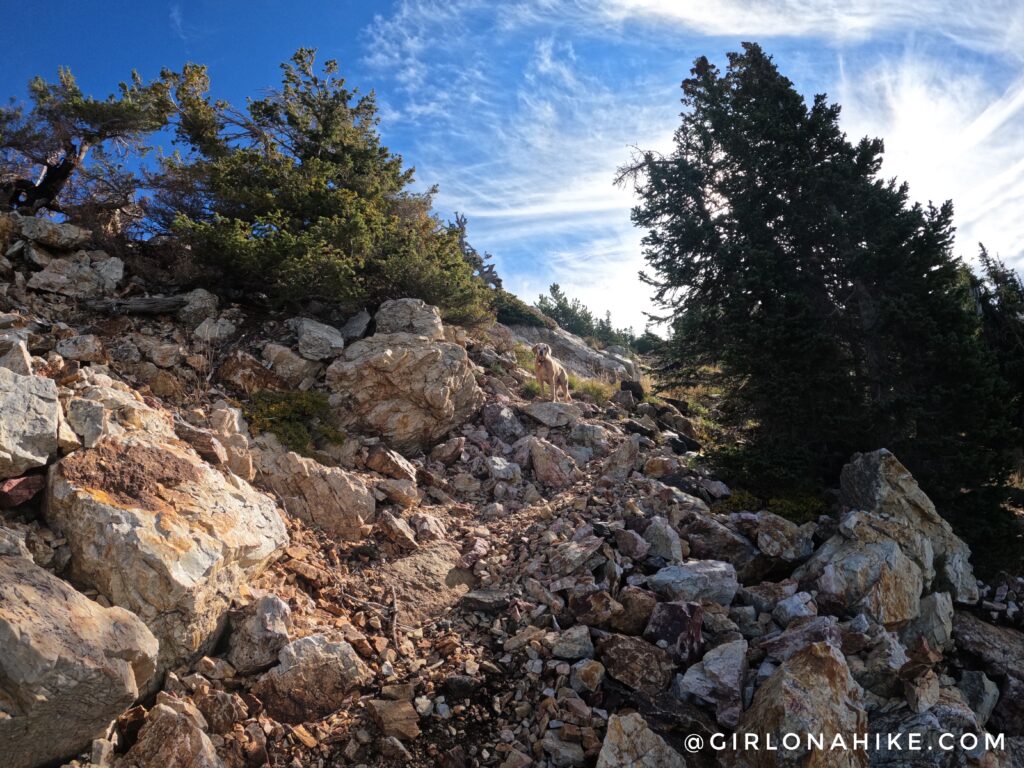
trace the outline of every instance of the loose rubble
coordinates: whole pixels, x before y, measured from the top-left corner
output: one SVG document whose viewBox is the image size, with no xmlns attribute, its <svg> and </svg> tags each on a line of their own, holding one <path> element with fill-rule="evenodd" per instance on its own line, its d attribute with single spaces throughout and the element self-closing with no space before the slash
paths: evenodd
<svg viewBox="0 0 1024 768">
<path fill-rule="evenodd" d="M 896 457 L 883 450 L 854 456 L 844 470 L 836 513 L 799 525 L 764 510 L 724 505 L 732 491 L 703 466 L 693 425 L 675 405 L 648 402 L 633 361 L 614 352 L 594 357 L 555 333 L 571 371 L 627 377 L 612 403 L 529 403 L 518 394 L 531 375 L 516 363 L 512 330 L 471 333 L 445 326 L 435 308 L 407 298 L 346 317 L 263 318 L 201 290 L 175 297 L 141 295 L 146 282 L 114 257 L 89 249 L 91 234 L 75 227 L 17 217 L 7 255 L 14 276 L 0 286 L 0 739 L 13 768 L 43 766 L 274 768 L 405 765 L 462 768 L 846 765 L 1012 765 L 1007 752 L 903 754 L 883 750 L 714 752 L 709 737 L 790 733 L 1005 733 L 1009 752 L 1024 741 L 1024 580 L 978 585 L 967 551 Z M 258 390 L 303 394 L 328 406 L 307 451 L 293 451 L 263 422 L 241 411 Z M 107 310 L 135 299 L 166 302 L 166 312 L 144 315 Z"/>
</svg>

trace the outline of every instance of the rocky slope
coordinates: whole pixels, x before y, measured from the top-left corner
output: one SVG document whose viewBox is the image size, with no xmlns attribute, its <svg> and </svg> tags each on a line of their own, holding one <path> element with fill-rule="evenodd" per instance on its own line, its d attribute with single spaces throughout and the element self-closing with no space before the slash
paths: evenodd
<svg viewBox="0 0 1024 768">
<path fill-rule="evenodd" d="M 991 588 L 975 581 L 968 552 L 898 460 L 885 450 L 853 457 L 843 473 L 837 514 L 799 526 L 765 511 L 719 511 L 730 490 L 702 466 L 687 418 L 671 406 L 637 402 L 634 382 L 609 407 L 524 401 L 517 393 L 531 374 L 518 368 L 507 329 L 474 336 L 442 324 L 435 309 L 407 299 L 331 326 L 309 318 L 266 318 L 203 292 L 157 297 L 117 259 L 88 249 L 88 231 L 6 216 L 0 275 L 0 765 L 21 768 L 68 763 L 122 768 L 300 766 L 571 766 L 1014 766 L 1024 740 L 1024 641 L 1017 604 L 1024 582 L 1008 578 Z M 883 741 L 862 750 L 715 751 L 711 737 L 915 733 L 936 748 L 939 734 L 1004 734 L 1006 748 L 900 751 Z M 239 404 L 258 391 L 319 393 L 329 412 L 312 454 L 301 455 L 247 423 Z"/>
</svg>

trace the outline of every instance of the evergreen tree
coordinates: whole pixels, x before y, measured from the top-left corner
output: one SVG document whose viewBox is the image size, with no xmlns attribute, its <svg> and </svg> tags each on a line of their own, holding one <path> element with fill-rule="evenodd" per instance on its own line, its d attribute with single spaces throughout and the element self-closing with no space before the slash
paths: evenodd
<svg viewBox="0 0 1024 768">
<path fill-rule="evenodd" d="M 879 178 L 883 146 L 878 138 L 851 144 L 838 126 L 839 107 L 818 94 L 808 105 L 758 45 L 744 43 L 742 52 L 730 54 L 724 74 L 702 56 L 682 85 L 684 110 L 671 154 L 641 153 L 621 177 L 634 179 L 641 203 L 633 210 L 634 223 L 648 230 L 643 242 L 657 301 L 671 312 L 673 333 L 663 348 L 663 364 L 670 383 L 689 384 L 713 370 L 726 388 L 725 411 L 751 427 L 752 444 L 745 457 L 775 487 L 808 479 L 831 482 L 852 451 L 886 446 L 896 452 L 932 492 L 952 499 L 963 489 L 1000 481 L 1006 471 L 997 447 L 1006 424 L 1001 381 L 983 344 L 959 261 L 951 255 L 952 206 L 924 207 L 909 204 L 907 187 Z"/>
<path fill-rule="evenodd" d="M 201 261 L 221 269 L 220 280 L 248 292 L 262 292 L 277 301 L 294 302 L 312 299 L 351 304 L 377 303 L 386 299 L 413 295 L 440 306 L 451 321 L 476 322 L 488 315 L 489 292 L 463 255 L 464 232 L 457 226 L 446 226 L 431 215 L 431 193 L 412 193 L 413 170 L 381 144 L 374 93 L 362 95 L 346 87 L 333 60 L 316 69 L 314 50 L 301 49 L 283 66 L 282 87 L 238 110 L 208 97 L 209 83 L 205 68 L 190 64 L 180 74 L 164 73 L 178 104 L 177 141 L 188 149 L 188 155 L 168 158 L 150 182 L 155 191 L 148 207 L 154 227 L 179 234 L 190 244 Z"/>
<path fill-rule="evenodd" d="M 0 108 L 0 208 L 30 215 L 45 211 L 69 214 L 81 223 L 94 224 L 103 212 L 108 218 L 134 204 L 137 179 L 119 161 L 128 151 L 145 152 L 144 137 L 166 125 L 173 108 L 165 82 L 144 83 L 134 71 L 129 81 L 120 84 L 118 93 L 101 100 L 84 94 L 69 69 L 61 68 L 55 83 L 36 76 L 29 84 L 31 109 L 16 103 Z"/>
</svg>

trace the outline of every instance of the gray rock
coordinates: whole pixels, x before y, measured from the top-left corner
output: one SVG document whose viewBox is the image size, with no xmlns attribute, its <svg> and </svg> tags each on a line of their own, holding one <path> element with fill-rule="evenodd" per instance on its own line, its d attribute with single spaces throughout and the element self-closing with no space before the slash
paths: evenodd
<svg viewBox="0 0 1024 768">
<path fill-rule="evenodd" d="M 88 255 L 84 252 L 79 252 L 70 258 L 54 258 L 42 271 L 32 274 L 26 285 L 33 290 L 56 293 L 76 299 L 99 298 L 110 291 L 107 278 L 92 268 Z"/>
<path fill-rule="evenodd" d="M 522 481 L 521 470 L 519 465 L 497 456 L 490 456 L 486 461 L 489 473 L 493 479 L 512 483 L 518 483 Z"/>
<path fill-rule="evenodd" d="M 369 313 L 365 309 L 350 317 L 339 330 L 345 342 L 348 343 L 363 338 L 367 333 L 372 319 Z"/>
<path fill-rule="evenodd" d="M 58 431 L 62 416 L 56 383 L 48 378 L 20 375 L 6 368 L 0 368 L 0 451 L 0 480 L 21 476 L 26 470 L 45 465 L 58 451 Z"/>
<path fill-rule="evenodd" d="M 90 334 L 73 336 L 59 341 L 54 350 L 64 358 L 85 362 L 94 362 L 99 363 L 104 361 L 106 356 L 103 344 L 97 336 Z"/>
<path fill-rule="evenodd" d="M 239 674 L 245 675 L 254 673 L 272 665 L 277 658 L 279 652 L 288 642 L 292 625 L 291 612 L 287 604 L 275 595 L 265 595 L 229 615 L 230 631 L 226 658 Z"/>
<path fill-rule="evenodd" d="M 964 671 L 957 685 L 964 699 L 975 714 L 980 726 L 984 727 L 996 705 L 1000 694 L 998 686 L 981 671 Z"/>
<path fill-rule="evenodd" d="M 219 303 L 217 296 L 202 288 L 198 288 L 185 295 L 187 301 L 186 305 L 179 310 L 177 314 L 178 319 L 192 329 L 198 326 L 205 320 L 215 318 L 217 314 Z"/>
<path fill-rule="evenodd" d="M 212 343 L 218 343 L 226 340 L 230 338 L 236 333 L 236 329 L 235 325 L 226 319 L 205 318 L 192 333 L 201 341 Z"/>
<path fill-rule="evenodd" d="M 686 552 L 683 551 L 683 544 L 678 534 L 666 518 L 657 515 L 650 523 L 642 536 L 650 545 L 651 554 L 662 557 L 669 563 L 681 563 L 685 554 L 688 554 L 689 549 L 686 545 Z"/>
<path fill-rule="evenodd" d="M 575 660 L 593 657 L 594 647 L 591 640 L 589 628 L 582 624 L 578 624 L 561 633 L 552 648 L 552 655 L 557 658 L 569 660 Z"/>
<path fill-rule="evenodd" d="M 5 368 L 14 373 L 25 376 L 29 376 L 33 374 L 31 356 L 28 351 L 26 343 L 22 340 L 18 340 L 4 353 L 0 355 L 0 368 Z"/>
<path fill-rule="evenodd" d="M 372 672 L 360 659 L 350 644 L 342 640 L 332 640 L 323 635 L 311 635 L 292 642 L 279 652 L 280 664 L 263 675 L 252 690 L 263 702 L 271 716 L 284 722 L 299 723 L 319 718 L 339 708 L 353 689 L 369 683 L 372 679 Z"/>
<path fill-rule="evenodd" d="M 556 428 L 570 426 L 582 417 L 582 409 L 578 404 L 546 401 L 535 401 L 523 406 L 522 411 L 532 419 L 550 428 Z"/>
<path fill-rule="evenodd" d="M 444 332 L 439 310 L 419 299 L 406 298 L 387 301 L 382 304 L 375 316 L 376 327 L 375 334 L 409 334 L 437 341 L 444 339 Z"/>
<path fill-rule="evenodd" d="M 735 570 L 731 564 L 725 562 L 712 560 L 692 560 L 680 565 L 672 565 L 661 569 L 648 579 L 648 584 L 653 590 L 667 599 L 687 602 L 706 601 L 729 605 L 735 596 L 738 586 Z"/>
<path fill-rule="evenodd" d="M 774 620 L 783 628 L 787 627 L 793 619 L 816 616 L 818 612 L 816 604 L 812 595 L 806 592 L 800 592 L 779 602 L 775 607 L 772 613 Z"/>
<path fill-rule="evenodd" d="M 919 615 L 900 631 L 901 640 L 908 649 L 914 647 L 922 637 L 932 648 L 942 651 L 949 650 L 953 644 L 952 628 L 954 611 L 953 602 L 949 594 L 944 592 L 928 594 L 920 600 Z"/>
<path fill-rule="evenodd" d="M 742 709 L 742 693 L 747 664 L 747 640 L 740 639 L 711 648 L 698 663 L 691 665 L 679 681 L 675 690 L 696 696 L 715 706 L 718 723 L 729 728 L 736 728 Z"/>
<path fill-rule="evenodd" d="M 297 336 L 298 350 L 300 355 L 307 360 L 318 361 L 337 358 L 344 351 L 345 345 L 345 340 L 341 332 L 333 327 L 308 318 L 295 318 L 288 323 Z"/>
<path fill-rule="evenodd" d="M 496 436 L 501 440 L 510 444 L 515 442 L 527 434 L 527 431 L 516 415 L 514 410 L 508 406 L 497 403 L 487 403 L 480 409 L 484 424 L 490 433 Z"/>
<path fill-rule="evenodd" d="M 290 348 L 279 344 L 269 343 L 264 347 L 262 355 L 264 360 L 276 374 L 282 378 L 288 385 L 294 388 L 299 388 L 306 382 L 312 382 L 323 368 L 319 363 L 302 357 Z"/>
<path fill-rule="evenodd" d="M 948 591 L 956 602 L 974 603 L 978 598 L 977 584 L 969 560 L 970 552 L 966 544 L 954 534 L 950 525 L 937 512 L 933 504 L 908 471 L 889 451 L 883 450 L 857 455 L 843 469 L 841 475 L 842 502 L 854 510 L 864 510 L 866 517 L 843 519 L 842 527 L 861 538 L 882 536 L 894 540 L 922 571 L 925 587 L 932 591 Z M 851 530 L 863 523 L 863 531 Z"/>
<path fill-rule="evenodd" d="M 18 222 L 21 235 L 27 239 L 60 250 L 71 250 L 82 247 L 91 239 L 92 233 L 87 229 L 68 223 L 62 223 L 39 217 L 22 216 Z"/>
</svg>

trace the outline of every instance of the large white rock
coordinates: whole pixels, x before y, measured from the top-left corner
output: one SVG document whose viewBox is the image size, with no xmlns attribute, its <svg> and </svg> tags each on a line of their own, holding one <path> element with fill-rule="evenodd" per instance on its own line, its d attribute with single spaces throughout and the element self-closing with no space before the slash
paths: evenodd
<svg viewBox="0 0 1024 768">
<path fill-rule="evenodd" d="M 807 768 L 863 768 L 869 764 L 863 750 L 819 750 L 808 747 L 806 734 L 822 735 L 827 746 L 837 734 L 852 744 L 853 735 L 866 732 L 867 716 L 863 706 L 863 692 L 853 679 L 842 652 L 824 641 L 809 645 L 783 662 L 757 690 L 751 706 L 741 717 L 737 731 L 742 745 L 745 734 L 756 734 L 762 749 L 744 751 L 735 763 L 752 768 L 776 768 L 780 766 L 803 766 Z M 802 737 L 797 745 L 782 746 L 783 735 L 795 733 Z M 763 748 L 769 736 L 777 750 Z"/>
<path fill-rule="evenodd" d="M 294 318 L 289 321 L 289 325 L 296 334 L 299 354 L 308 361 L 316 361 L 332 359 L 341 354 L 345 346 L 345 341 L 340 331 L 332 326 L 307 318 Z"/>
<path fill-rule="evenodd" d="M 88 254 L 82 250 L 67 258 L 52 259 L 42 271 L 34 273 L 27 281 L 27 287 L 36 290 L 55 293 L 77 299 L 98 298 L 114 291 L 123 272 L 123 264 L 115 258 L 104 259 L 94 267 Z"/>
<path fill-rule="evenodd" d="M 378 333 L 349 345 L 327 370 L 326 380 L 334 394 L 330 402 L 338 409 L 338 418 L 345 427 L 380 436 L 403 454 L 426 449 L 453 428 L 467 421 L 482 405 L 485 395 L 477 385 L 473 366 L 463 348 L 455 344 L 406 333 Z"/>
<path fill-rule="evenodd" d="M 848 531 L 858 526 L 856 537 L 865 540 L 882 537 L 896 541 L 906 555 L 916 563 L 922 572 L 926 591 L 948 591 L 956 602 L 975 603 L 978 599 L 977 584 L 969 561 L 970 551 L 966 544 L 954 534 L 950 525 L 939 515 L 931 501 L 918 485 L 908 470 L 886 449 L 856 455 L 843 469 L 841 475 L 842 503 L 854 511 L 844 517 L 843 527 Z M 864 510 L 859 519 L 855 510 Z"/>
<path fill-rule="evenodd" d="M 29 469 L 45 465 L 58 449 L 58 431 L 62 416 L 56 384 L 52 379 L 29 375 L 20 375 L 6 368 L 0 368 L 0 479 L 17 477 Z"/>
<path fill-rule="evenodd" d="M 375 316 L 376 334 L 406 333 L 425 337 L 435 341 L 444 339 L 444 329 L 438 308 L 427 304 L 419 299 L 407 298 L 387 301 L 382 304 Z"/>
<path fill-rule="evenodd" d="M 140 616 L 161 641 L 160 662 L 164 668 L 211 651 L 223 627 L 228 608 L 240 585 L 260 571 L 288 541 L 284 523 L 272 500 L 235 476 L 219 473 L 182 442 L 135 431 L 100 438 L 92 448 L 74 452 L 50 468 L 46 519 L 68 539 L 71 577 L 97 590 L 114 604 L 128 608 Z"/>
<path fill-rule="evenodd" d="M 0 555 L 0 754 L 5 768 L 30 768 L 74 755 L 96 738 L 102 737 L 109 723 L 134 702 L 156 672 L 158 641 L 137 616 L 121 608 L 105 608 L 75 591 L 70 585 L 21 556 Z"/>
<path fill-rule="evenodd" d="M 286 511 L 307 523 L 315 525 L 333 536 L 348 540 L 358 540 L 363 538 L 374 521 L 376 502 L 372 489 L 357 474 L 338 467 L 327 467 L 314 460 L 282 448 L 274 437 L 262 436 L 259 441 L 264 447 L 252 452 L 262 482 L 281 497 Z"/>
<path fill-rule="evenodd" d="M 27 239 L 60 250 L 69 250 L 81 247 L 91 239 L 92 233 L 87 229 L 68 223 L 62 223 L 39 217 L 21 217 L 18 221 L 21 236 Z"/>
<path fill-rule="evenodd" d="M 687 762 L 682 756 L 666 744 L 664 740 L 650 729 L 642 716 L 635 712 L 626 716 L 612 715 L 609 720 L 605 739 L 598 757 L 597 768 L 686 768 Z"/>
</svg>

